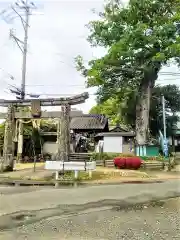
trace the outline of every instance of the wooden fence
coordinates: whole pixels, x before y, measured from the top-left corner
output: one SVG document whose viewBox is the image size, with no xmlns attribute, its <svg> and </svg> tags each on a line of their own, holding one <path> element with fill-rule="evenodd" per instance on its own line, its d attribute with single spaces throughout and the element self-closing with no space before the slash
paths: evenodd
<svg viewBox="0 0 180 240">
<path fill-rule="evenodd" d="M 141 166 L 142 169 L 147 170 L 159 170 L 164 169 L 165 165 L 166 165 L 170 164 L 166 161 L 166 162 L 161 161 L 157 161 L 153 160 L 154 161 L 144 161 L 142 165 Z M 92 154 L 86 153 L 72 153 L 74 154 L 70 154 L 70 161 L 85 161 L 87 162 L 91 160 L 92 156 Z M 114 167 L 114 163 L 112 159 L 110 160 L 96 160 L 96 166 L 107 167 L 115 168 Z M 174 156 L 171 160 L 171 164 L 173 168 L 174 160 Z"/>
<path fill-rule="evenodd" d="M 156 170 L 164 169 L 164 163 L 160 161 L 154 161 L 150 162 L 146 161 L 148 162 L 144 162 L 141 167 L 141 168 L 149 170 L 147 169 L 155 169 L 153 170 L 157 169 Z M 114 167 L 114 165 L 113 160 L 97 160 L 96 162 L 96 166 L 109 167 Z"/>
</svg>

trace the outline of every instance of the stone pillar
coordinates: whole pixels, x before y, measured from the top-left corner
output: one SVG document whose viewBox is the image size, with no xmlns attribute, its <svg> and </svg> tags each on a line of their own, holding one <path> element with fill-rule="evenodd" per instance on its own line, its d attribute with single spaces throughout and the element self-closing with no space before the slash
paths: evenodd
<svg viewBox="0 0 180 240">
<path fill-rule="evenodd" d="M 19 121 L 18 132 L 18 141 L 17 156 L 17 162 L 21 162 L 22 160 L 23 145 L 23 123 L 20 119 Z"/>
<path fill-rule="evenodd" d="M 65 117 L 65 133 L 66 149 L 66 154 L 68 157 L 68 161 L 69 159 L 69 158 L 71 151 L 70 145 L 71 141 L 70 136 L 71 138 L 70 133 L 70 114 L 71 106 L 68 104 L 67 103 L 64 107 Z"/>
<path fill-rule="evenodd" d="M 58 122 L 57 129 L 57 134 L 58 152 L 58 159 L 60 159 L 60 161 L 67 161 L 69 160 L 70 148 L 70 126 L 69 128 L 70 122 L 70 106 L 68 103 L 67 105 L 63 105 L 61 108 L 62 115 Z"/>
<path fill-rule="evenodd" d="M 13 171 L 14 161 L 14 136 L 15 128 L 14 130 L 15 125 L 14 114 L 14 109 L 13 105 L 9 105 L 8 108 L 7 117 L 5 125 L 4 140 L 3 155 L 3 159 L 1 165 L 1 170 L 4 171 Z"/>
<path fill-rule="evenodd" d="M 62 114 L 60 119 L 58 119 L 57 130 L 57 138 L 58 148 L 58 152 L 57 156 L 58 154 L 57 160 L 63 161 L 67 161 L 66 150 L 65 133 L 65 125 L 66 121 L 64 111 L 64 107 L 62 110 Z"/>
</svg>

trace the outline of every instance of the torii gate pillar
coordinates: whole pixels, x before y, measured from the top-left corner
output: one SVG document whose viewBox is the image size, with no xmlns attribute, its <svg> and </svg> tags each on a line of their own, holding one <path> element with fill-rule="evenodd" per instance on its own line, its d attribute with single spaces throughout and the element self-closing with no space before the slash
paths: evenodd
<svg viewBox="0 0 180 240">
<path fill-rule="evenodd" d="M 64 104 L 66 105 L 62 105 L 61 108 L 62 115 L 60 119 L 58 119 L 57 134 L 58 152 L 58 159 L 56 160 L 63 161 L 67 161 L 69 160 L 70 148 L 70 108 L 71 108 L 69 104 Z"/>
<path fill-rule="evenodd" d="M 7 119 L 5 125 L 4 140 L 3 155 L 3 159 L 1 165 L 1 170 L 4 171 L 13 171 L 14 159 L 14 126 L 15 122 L 14 117 L 14 107 L 13 105 L 9 105 L 8 108 Z"/>
</svg>

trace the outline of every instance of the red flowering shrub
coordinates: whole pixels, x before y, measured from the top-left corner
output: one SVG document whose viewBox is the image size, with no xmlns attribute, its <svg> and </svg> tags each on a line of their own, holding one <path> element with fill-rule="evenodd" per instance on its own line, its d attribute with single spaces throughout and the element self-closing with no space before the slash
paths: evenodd
<svg viewBox="0 0 180 240">
<path fill-rule="evenodd" d="M 139 169 L 142 163 L 142 159 L 139 157 L 134 157 L 133 159 L 132 157 L 131 164 L 132 169 Z"/>
<path fill-rule="evenodd" d="M 115 158 L 114 159 L 114 164 L 116 168 L 121 168 L 121 169 L 125 168 L 126 158 L 124 157 L 117 157 Z"/>
<path fill-rule="evenodd" d="M 142 161 L 140 157 L 134 156 L 132 157 L 118 157 L 114 158 L 114 164 L 116 168 L 125 169 L 139 169 L 142 163 Z"/>
<path fill-rule="evenodd" d="M 131 157 L 127 157 L 125 160 L 125 168 L 127 169 L 131 169 L 132 167 L 132 158 Z"/>
</svg>

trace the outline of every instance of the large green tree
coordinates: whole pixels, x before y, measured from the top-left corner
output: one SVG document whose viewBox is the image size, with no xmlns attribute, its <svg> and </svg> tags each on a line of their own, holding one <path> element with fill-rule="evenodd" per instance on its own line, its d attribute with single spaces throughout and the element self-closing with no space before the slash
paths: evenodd
<svg viewBox="0 0 180 240">
<path fill-rule="evenodd" d="M 158 86 L 158 85 L 153 88 L 152 93 L 150 108 L 150 118 L 149 116 L 150 123 L 149 128 L 151 136 L 155 137 L 159 134 L 159 130 L 163 131 L 163 127 L 162 104 L 162 94 L 165 98 L 165 108 L 167 127 L 167 135 L 172 137 L 172 131 L 178 120 L 177 112 L 180 112 L 180 88 L 176 85 L 172 85 Z M 93 107 L 90 111 L 90 113 L 96 113 L 105 114 L 109 119 L 112 124 L 119 123 L 125 125 L 130 129 L 135 129 L 135 123 L 136 113 L 135 111 L 136 107 L 136 103 L 134 99 L 134 93 L 132 92 L 128 99 L 125 102 L 122 98 L 120 103 L 116 98 L 114 99 L 110 99 L 104 102 Z"/>
<path fill-rule="evenodd" d="M 136 139 L 138 144 L 142 145 L 146 144 L 148 137 L 149 120 L 150 102 L 152 91 L 155 85 L 160 69 L 171 60 L 179 60 L 180 52 L 180 32 L 179 28 L 180 22 L 180 7 L 179 0 L 130 0 L 126 7 L 122 7 L 120 0 L 114 0 L 107 3 L 104 8 L 104 11 L 99 14 L 100 19 L 89 23 L 90 34 L 88 40 L 92 46 L 103 46 L 107 51 L 104 57 L 90 61 L 88 69 L 83 65 L 83 60 L 80 56 L 76 58 L 77 64 L 77 68 L 87 79 L 88 86 L 98 86 L 97 99 L 100 102 L 113 97 L 121 99 L 127 99 L 130 97 L 135 98 L 136 106 L 135 113 L 136 111 Z"/>
</svg>

